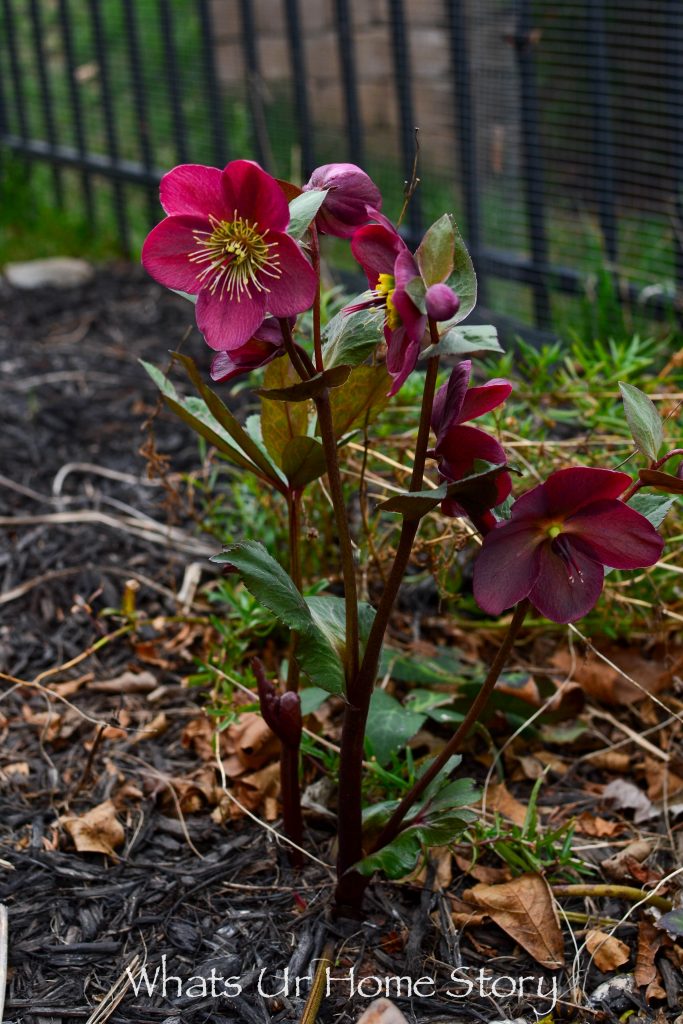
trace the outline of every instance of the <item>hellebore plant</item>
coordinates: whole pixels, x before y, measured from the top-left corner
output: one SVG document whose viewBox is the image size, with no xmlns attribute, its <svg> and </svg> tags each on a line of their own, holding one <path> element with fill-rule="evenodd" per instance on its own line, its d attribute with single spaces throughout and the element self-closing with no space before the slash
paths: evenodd
<svg viewBox="0 0 683 1024">
<path fill-rule="evenodd" d="M 663 546 L 657 530 L 669 498 L 636 494 L 646 484 L 674 494 L 683 490 L 681 477 L 660 471 L 676 450 L 660 458 L 661 422 L 647 396 L 624 384 L 625 409 L 636 443 L 650 463 L 635 482 L 619 471 L 578 467 L 561 470 L 512 501 L 512 468 L 498 439 L 470 423 L 503 404 L 511 392 L 510 382 L 497 379 L 470 387 L 471 361 L 462 356 L 500 349 L 493 328 L 458 326 L 476 304 L 476 280 L 469 254 L 448 214 L 431 226 L 414 254 L 381 209 L 380 191 L 362 170 L 349 164 L 329 164 L 317 169 L 302 189 L 277 181 L 252 162 L 236 159 L 223 170 L 192 165 L 174 168 L 161 182 L 161 202 L 168 216 L 148 236 L 141 255 L 146 268 L 159 282 L 196 299 L 196 323 L 215 354 L 209 375 L 220 384 L 264 366 L 260 416 L 238 422 L 189 357 L 175 354 L 199 395 L 185 400 L 156 368 L 147 366 L 168 405 L 233 464 L 282 496 L 288 512 L 288 565 L 285 569 L 256 539 L 234 544 L 212 559 L 240 577 L 251 593 L 291 631 L 287 677 L 275 685 L 257 658 L 253 664 L 262 716 L 281 742 L 281 785 L 284 825 L 297 864 L 305 841 L 300 801 L 301 676 L 345 701 L 339 767 L 337 913 L 358 914 L 369 877 L 378 869 L 396 878 L 412 869 L 427 846 L 452 841 L 473 819 L 471 782 L 451 779 L 462 745 L 484 711 L 530 606 L 554 622 L 572 622 L 592 609 L 601 595 L 606 567 L 628 569 L 654 565 Z M 363 811 L 364 740 L 385 636 L 423 517 L 440 505 L 445 515 L 467 517 L 483 540 L 474 568 L 474 598 L 492 616 L 513 608 L 507 632 L 485 680 L 460 725 L 437 757 L 424 764 L 404 798 Z M 401 517 L 400 537 L 377 607 L 359 601 L 351 528 L 340 474 L 339 451 L 355 428 L 366 429 L 422 362 L 426 366 L 409 489 L 378 504 L 378 510 Z M 303 492 L 325 474 L 333 505 L 344 598 L 325 593 L 304 596 L 301 563 L 301 503 Z M 367 278 L 369 289 L 321 328 L 319 232 L 350 240 L 351 250 Z M 437 391 L 441 357 L 459 360 Z M 296 316 L 312 309 L 312 339 Z M 440 481 L 424 489 L 428 459 Z"/>
</svg>

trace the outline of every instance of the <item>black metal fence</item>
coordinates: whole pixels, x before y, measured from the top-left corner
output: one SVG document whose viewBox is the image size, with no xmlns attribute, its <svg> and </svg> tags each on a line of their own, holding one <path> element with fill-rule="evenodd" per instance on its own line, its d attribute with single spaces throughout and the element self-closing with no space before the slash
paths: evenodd
<svg viewBox="0 0 683 1024">
<path fill-rule="evenodd" d="M 388 212 L 396 213 L 415 158 L 414 126 L 421 126 L 421 187 L 409 207 L 406 229 L 413 240 L 445 207 L 453 210 L 470 244 L 485 305 L 545 329 L 571 319 L 571 296 L 585 296 L 605 266 L 619 293 L 659 315 L 676 307 L 678 285 L 683 278 L 683 4 L 678 0 L 279 0 L 0 0 L 0 151 L 3 161 L 5 203 L 13 201 L 9 181 L 26 166 L 42 197 L 82 218 L 93 234 L 117 236 L 122 250 L 131 256 L 160 213 L 154 190 L 162 171 L 181 161 L 223 164 L 233 156 L 251 155 L 276 174 L 305 176 L 317 163 L 348 159 L 366 166 L 384 188 Z"/>
</svg>

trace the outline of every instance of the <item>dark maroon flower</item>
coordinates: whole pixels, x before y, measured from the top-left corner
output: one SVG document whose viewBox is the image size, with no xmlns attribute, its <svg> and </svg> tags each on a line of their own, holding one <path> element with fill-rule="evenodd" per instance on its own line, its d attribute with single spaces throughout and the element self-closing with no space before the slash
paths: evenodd
<svg viewBox="0 0 683 1024">
<path fill-rule="evenodd" d="M 282 331 L 279 321 L 269 316 L 262 324 L 251 339 L 238 348 L 218 353 L 212 360 L 210 374 L 213 381 L 224 383 L 236 377 L 262 367 L 285 353 Z M 289 321 L 292 327 L 296 320 L 292 316 Z"/>
<path fill-rule="evenodd" d="M 382 222 L 361 228 L 353 235 L 351 246 L 355 258 L 365 272 L 372 294 L 367 300 L 345 308 L 345 312 L 376 306 L 385 309 L 384 333 L 387 344 L 387 369 L 394 380 L 389 395 L 395 395 L 416 365 L 426 325 L 426 315 L 421 313 L 406 291 L 407 284 L 419 275 L 418 267 L 406 244 L 387 219 L 380 215 L 374 217 Z"/>
<path fill-rule="evenodd" d="M 196 321 L 209 346 L 219 351 L 240 350 L 254 335 L 268 313 L 278 318 L 292 316 L 312 306 L 317 288 L 317 276 L 295 241 L 285 233 L 290 218 L 286 197 L 276 180 L 251 161 L 234 160 L 223 169 L 194 165 L 177 166 L 163 177 L 160 188 L 161 203 L 168 216 L 149 233 L 142 249 L 142 262 L 151 276 L 168 287 L 197 296 Z"/>
<path fill-rule="evenodd" d="M 327 194 L 316 217 L 316 226 L 321 233 L 343 238 L 350 238 L 357 228 L 369 223 L 372 218 L 371 212 L 381 210 L 382 199 L 380 191 L 365 172 L 354 164 L 346 163 L 330 163 L 317 168 L 303 187 L 303 191 L 315 189 L 327 190 Z"/>
<path fill-rule="evenodd" d="M 477 459 L 500 466 L 507 462 L 504 450 L 495 438 L 480 429 L 463 425 L 497 407 L 508 398 L 513 386 L 504 379 L 493 379 L 480 386 L 468 388 L 472 361 L 466 360 L 456 366 L 447 382 L 437 392 L 433 405 L 432 426 L 437 439 L 433 454 L 437 459 L 441 477 L 448 482 L 458 481 L 473 473 Z M 496 496 L 491 507 L 498 505 L 510 494 L 512 484 L 509 473 L 501 471 L 496 478 Z M 467 509 L 448 497 L 441 505 L 444 514 L 457 516 L 468 515 Z"/>
<path fill-rule="evenodd" d="M 577 467 L 556 471 L 544 482 L 522 495 L 513 506 L 510 520 L 498 524 L 486 535 L 474 569 L 474 595 L 480 606 L 494 616 L 527 597 L 543 616 L 559 623 L 572 622 L 582 617 L 596 605 L 603 587 L 605 565 L 619 570 L 652 566 L 661 556 L 664 541 L 645 517 L 618 499 L 633 482 L 627 474 L 605 469 Z"/>
<path fill-rule="evenodd" d="M 272 682 L 266 678 L 264 666 L 259 658 L 252 658 L 252 666 L 256 679 L 261 713 L 267 725 L 283 744 L 294 749 L 298 749 L 302 731 L 302 719 L 300 698 L 297 692 L 287 691 L 282 694 L 278 694 Z"/>
<path fill-rule="evenodd" d="M 435 321 L 440 322 L 446 321 L 453 317 L 460 307 L 460 298 L 446 283 L 435 283 L 428 288 L 425 295 L 425 303 L 428 315 Z"/>
</svg>

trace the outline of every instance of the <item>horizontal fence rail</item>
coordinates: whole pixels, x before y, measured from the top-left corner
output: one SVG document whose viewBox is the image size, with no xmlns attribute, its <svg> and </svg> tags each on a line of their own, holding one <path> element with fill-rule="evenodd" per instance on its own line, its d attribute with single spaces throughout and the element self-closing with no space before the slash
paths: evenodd
<svg viewBox="0 0 683 1024">
<path fill-rule="evenodd" d="M 54 207 L 78 208 L 91 231 L 116 233 L 120 250 L 131 256 L 160 213 L 155 189 L 164 170 L 182 161 L 223 165 L 231 158 L 248 154 L 277 176 L 305 178 L 317 163 L 340 160 L 359 162 L 389 188 L 396 216 L 415 161 L 416 127 L 427 121 L 419 136 L 421 185 L 407 207 L 404 232 L 416 244 L 438 201 L 451 203 L 469 244 L 480 279 L 480 303 L 548 331 L 562 323 L 560 296 L 584 296 L 591 277 L 607 272 L 621 297 L 637 303 L 646 292 L 648 313 L 663 318 L 678 310 L 683 267 L 683 71 L 683 15 L 678 0 L 647 0 L 624 7 L 611 0 L 517 0 L 503 10 L 495 0 L 376 0 L 366 9 L 353 0 L 56 0 L 0 0 L 0 158 L 7 177 L 18 161 L 46 171 Z M 639 149 L 637 168 L 630 157 L 628 111 L 641 137 L 645 129 L 654 175 Z"/>
</svg>

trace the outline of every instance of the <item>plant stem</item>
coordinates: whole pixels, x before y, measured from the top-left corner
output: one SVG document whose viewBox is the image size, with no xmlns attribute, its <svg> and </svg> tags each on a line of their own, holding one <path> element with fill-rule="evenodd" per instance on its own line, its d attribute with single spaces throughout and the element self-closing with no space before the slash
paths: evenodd
<svg viewBox="0 0 683 1024">
<path fill-rule="evenodd" d="M 683 454 L 683 449 L 677 448 L 671 450 L 658 460 L 651 461 L 648 468 L 651 470 L 658 470 L 671 458 Z M 622 495 L 621 500 L 626 503 L 643 487 L 648 485 L 639 478 L 630 485 L 626 492 Z"/>
<path fill-rule="evenodd" d="M 318 232 L 314 221 L 310 227 L 311 235 L 311 252 L 313 268 L 318 280 L 317 289 L 313 309 L 313 334 L 315 365 L 317 372 L 321 372 L 324 368 L 322 352 L 321 331 L 321 289 L 320 266 L 320 249 Z"/>
<path fill-rule="evenodd" d="M 341 741 L 339 784 L 340 799 L 338 835 L 339 847 L 337 866 L 338 883 L 335 898 L 338 913 L 358 914 L 367 880 L 351 869 L 362 857 L 362 770 L 365 728 L 385 632 L 410 556 L 420 521 L 404 519 L 395 558 L 373 621 L 360 670 L 352 678 L 347 691 L 348 703 L 345 710 Z M 421 490 L 428 445 L 432 410 L 439 363 L 438 356 L 428 360 L 410 490 Z M 438 342 L 437 326 L 430 319 L 430 330 L 433 342 Z"/>
<path fill-rule="evenodd" d="M 407 813 L 446 764 L 451 757 L 459 751 L 470 730 L 480 717 L 493 691 L 520 630 L 530 604 L 526 598 L 516 606 L 510 625 L 482 686 L 461 724 L 442 751 L 404 797 L 396 810 L 379 835 L 373 847 L 372 853 L 391 842 L 398 834 L 402 823 Z"/>
<path fill-rule="evenodd" d="M 302 380 L 307 380 L 316 373 L 315 368 L 306 354 L 299 351 L 294 343 L 290 323 L 286 318 L 279 319 L 285 348 L 292 364 L 297 373 Z"/>
<path fill-rule="evenodd" d="M 624 899 L 633 902 L 642 902 L 656 907 L 665 912 L 671 911 L 674 903 L 670 899 L 630 886 L 614 884 L 568 884 L 566 885 L 555 885 L 551 887 L 553 895 L 560 897 L 572 897 Z"/>
<path fill-rule="evenodd" d="M 280 758 L 280 777 L 283 812 L 283 822 L 286 835 L 299 847 L 303 846 L 303 826 L 299 775 L 300 745 L 293 747 L 282 742 Z M 298 590 L 302 592 L 302 578 L 300 552 L 300 525 L 301 491 L 289 491 L 287 497 L 290 575 Z M 286 687 L 287 691 L 297 692 L 299 688 L 299 667 L 296 657 L 297 634 L 292 630 L 289 654 Z M 303 866 L 303 858 L 300 850 L 290 846 L 289 854 L 291 865 L 298 868 Z"/>
</svg>

